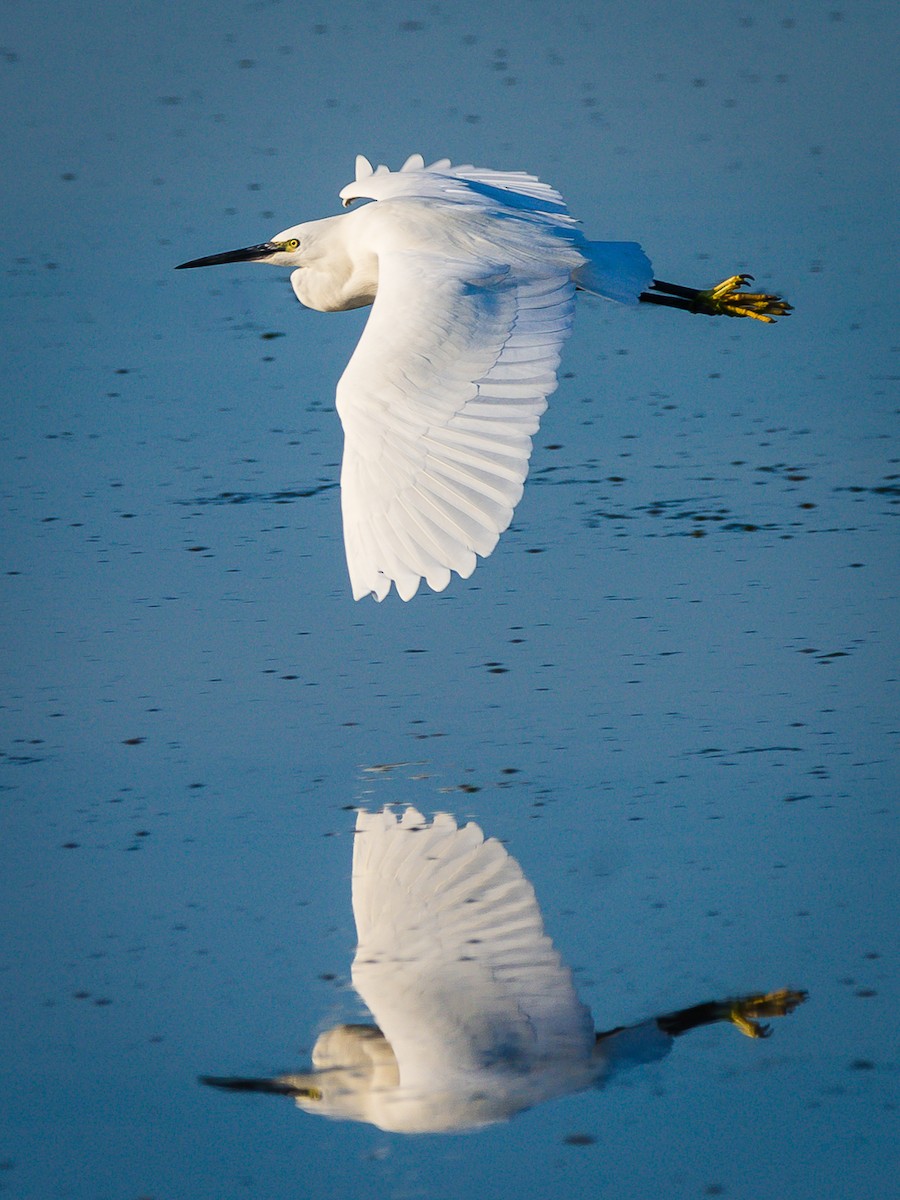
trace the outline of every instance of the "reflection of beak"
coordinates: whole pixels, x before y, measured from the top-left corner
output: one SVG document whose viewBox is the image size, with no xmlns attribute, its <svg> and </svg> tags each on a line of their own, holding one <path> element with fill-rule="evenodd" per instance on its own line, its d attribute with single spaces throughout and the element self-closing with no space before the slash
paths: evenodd
<svg viewBox="0 0 900 1200">
<path fill-rule="evenodd" d="M 286 1095 L 297 1098 L 303 1098 L 316 1101 L 322 1098 L 322 1091 L 311 1084 L 312 1075 L 297 1075 L 272 1078 L 222 1077 L 200 1076 L 199 1082 L 211 1086 L 233 1091 L 247 1091 Z"/>
<path fill-rule="evenodd" d="M 182 269 L 263 260 L 282 249 L 280 244 L 272 242 L 265 243 L 205 257 L 179 264 L 175 269 Z"/>
</svg>

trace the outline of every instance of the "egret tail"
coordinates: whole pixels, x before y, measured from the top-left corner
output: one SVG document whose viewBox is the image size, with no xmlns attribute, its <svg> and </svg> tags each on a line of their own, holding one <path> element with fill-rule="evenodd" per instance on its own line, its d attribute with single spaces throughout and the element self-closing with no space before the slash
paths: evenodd
<svg viewBox="0 0 900 1200">
<path fill-rule="evenodd" d="M 578 289 L 623 304 L 636 304 L 643 298 L 645 290 L 654 285 L 652 264 L 640 245 L 634 242 L 610 242 L 586 241 L 577 248 L 588 257 L 588 262 L 573 272 L 573 279 Z"/>
</svg>

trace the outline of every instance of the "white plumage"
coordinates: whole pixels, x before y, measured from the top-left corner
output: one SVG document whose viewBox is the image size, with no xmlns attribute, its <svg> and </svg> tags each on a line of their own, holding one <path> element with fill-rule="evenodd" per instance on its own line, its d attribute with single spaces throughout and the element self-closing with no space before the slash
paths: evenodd
<svg viewBox="0 0 900 1200">
<path fill-rule="evenodd" d="M 753 1021 L 758 1015 L 783 1015 L 801 1002 L 803 994 L 784 992 L 702 1005 L 601 1034 L 594 1033 L 590 1012 L 576 994 L 571 973 L 546 934 L 534 891 L 518 864 L 496 839 L 487 839 L 474 822 L 459 828 L 451 815 L 439 814 L 430 823 L 412 807 L 397 816 L 389 810 L 358 813 L 352 867 L 352 898 L 358 943 L 352 967 L 353 984 L 378 1025 L 340 1025 L 321 1033 L 312 1052 L 313 1072 L 264 1079 L 207 1078 L 203 1081 L 232 1090 L 273 1092 L 293 1097 L 301 1108 L 326 1116 L 369 1122 L 383 1129 L 407 1133 L 446 1132 L 502 1121 L 535 1104 L 603 1082 L 611 1072 L 665 1056 L 675 1036 L 699 1025 L 730 1019 L 754 1037 L 763 1032 Z"/>
<path fill-rule="evenodd" d="M 456 166 L 445 159 L 426 168 L 421 156 L 412 156 L 398 173 L 357 160 L 357 181 L 340 192 L 345 205 L 364 197 L 380 203 L 357 211 L 361 238 L 378 256 L 377 292 L 370 320 L 338 386 L 337 405 L 345 430 L 342 494 L 345 544 L 354 597 L 371 593 L 382 600 L 393 581 L 403 600 L 414 595 L 423 576 L 434 591 L 445 589 L 453 571 L 468 578 L 480 557 L 490 555 L 521 497 L 535 433 L 549 394 L 556 388 L 561 346 L 573 326 L 576 276 L 591 260 L 591 244 L 581 235 L 558 193 L 530 175 Z M 649 261 L 636 244 L 624 244 L 606 249 L 608 285 L 616 299 L 634 302 L 653 279 Z M 302 299 L 302 269 L 292 278 Z M 599 277 L 591 290 L 610 294 Z"/>
<path fill-rule="evenodd" d="M 291 285 L 302 304 L 326 312 L 373 304 L 372 314 L 337 388 L 337 406 L 346 435 L 341 481 L 345 548 L 354 597 L 385 598 L 393 582 L 404 601 L 414 596 L 423 577 L 436 592 L 446 587 L 453 571 L 468 578 L 480 557 L 490 555 L 521 497 L 534 437 L 549 394 L 556 388 L 561 347 L 572 328 L 576 288 L 628 305 L 645 299 L 698 311 L 769 317 L 733 303 L 733 290 L 716 294 L 659 284 L 641 247 L 633 242 L 591 242 L 580 231 L 558 192 L 529 174 L 452 165 L 445 159 L 429 165 L 415 154 L 395 173 L 357 157 L 355 181 L 339 193 L 345 207 L 360 199 L 376 201 L 346 214 L 290 227 L 263 244 L 182 264 L 182 268 L 254 260 L 292 268 Z"/>
<path fill-rule="evenodd" d="M 533 889 L 516 862 L 496 839 L 487 839 L 473 822 L 459 829 L 451 816 L 439 813 L 430 824 L 411 807 L 399 818 L 389 811 L 358 814 L 353 864 L 353 907 L 358 939 L 351 980 L 396 1056 L 402 1092 L 391 1099 L 394 1108 L 409 1096 L 420 1110 L 426 1097 L 440 1094 L 455 1116 L 476 1097 L 489 1095 L 497 1116 L 522 1106 L 522 1088 L 527 1089 L 528 1103 L 587 1084 L 598 1074 L 593 1060 L 594 1030 L 589 1010 L 578 1000 L 572 977 L 546 933 Z"/>
</svg>

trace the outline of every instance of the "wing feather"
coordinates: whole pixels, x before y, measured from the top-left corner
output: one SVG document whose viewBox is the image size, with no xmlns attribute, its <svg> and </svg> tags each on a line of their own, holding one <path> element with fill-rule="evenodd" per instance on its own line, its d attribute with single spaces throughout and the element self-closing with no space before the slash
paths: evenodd
<svg viewBox="0 0 900 1200">
<path fill-rule="evenodd" d="M 412 155 L 398 172 L 391 172 L 383 165 L 374 170 L 363 156 L 357 156 L 356 180 L 342 189 L 339 195 L 345 205 L 362 198 L 380 200 L 405 196 L 412 196 L 470 202 L 475 196 L 494 203 L 498 200 L 512 208 L 549 214 L 561 222 L 574 223 L 559 192 L 536 177 L 524 172 L 506 172 L 466 165 L 452 165 L 449 159 L 438 160 L 426 167 L 422 155 Z"/>
<path fill-rule="evenodd" d="M 479 261 L 400 251 L 380 254 L 378 291 L 369 321 L 338 387 L 337 405 L 345 430 L 345 447 L 341 481 L 346 553 L 355 599 L 371 593 L 380 601 L 395 583 L 404 600 L 415 594 L 414 578 L 424 578 L 435 591 L 446 586 L 452 570 L 466 578 L 475 567 L 475 554 L 488 555 L 509 523 L 523 489 L 534 435 L 548 395 L 555 389 L 560 348 L 573 323 L 574 291 L 569 262 L 534 263 L 533 274 Z"/>
<path fill-rule="evenodd" d="M 541 1061 L 579 1062 L 587 1060 L 594 1040 L 590 1015 L 575 993 L 571 974 L 546 934 L 534 891 L 517 864 L 498 841 L 487 839 L 472 822 L 461 829 L 446 813 L 428 822 L 412 808 L 398 818 L 389 811 L 358 814 L 352 875 L 353 906 L 359 942 L 352 970 L 353 982 L 395 1053 L 402 1087 L 433 1089 L 461 1071 L 478 1071 L 494 1065 L 535 1071 Z"/>
</svg>

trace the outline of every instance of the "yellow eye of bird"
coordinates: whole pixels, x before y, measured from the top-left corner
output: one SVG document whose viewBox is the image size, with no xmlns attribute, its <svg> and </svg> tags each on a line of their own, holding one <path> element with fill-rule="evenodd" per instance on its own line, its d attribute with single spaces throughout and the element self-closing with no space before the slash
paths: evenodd
<svg viewBox="0 0 900 1200">
<path fill-rule="evenodd" d="M 298 239 L 292 238 L 283 243 L 284 250 L 288 252 L 292 252 L 298 249 L 300 244 Z"/>
</svg>

